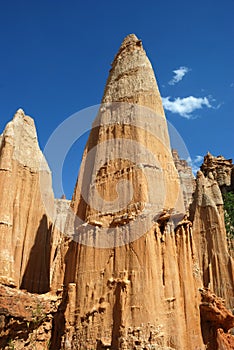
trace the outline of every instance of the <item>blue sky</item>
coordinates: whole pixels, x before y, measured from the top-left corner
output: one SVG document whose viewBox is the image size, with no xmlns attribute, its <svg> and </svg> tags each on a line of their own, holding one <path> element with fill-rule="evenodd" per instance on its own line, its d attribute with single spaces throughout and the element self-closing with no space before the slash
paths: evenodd
<svg viewBox="0 0 234 350">
<path fill-rule="evenodd" d="M 234 115 L 234 25 L 233 17 L 234 9 L 234 0 L 217 1 L 213 0 L 191 2 L 182 0 L 174 1 L 115 1 L 66 1 L 56 0 L 35 2 L 27 0 L 21 1 L 0 1 L 0 133 L 18 108 L 23 108 L 27 114 L 33 117 L 36 123 L 40 144 L 43 149 L 54 129 L 64 120 L 81 109 L 100 103 L 111 62 L 125 36 L 130 33 L 134 33 L 141 39 L 153 66 L 166 110 L 167 118 L 179 132 L 184 140 L 192 159 L 205 154 L 208 150 L 215 155 L 221 154 L 230 158 L 234 157 L 233 145 Z M 71 150 L 64 164 L 63 175 L 65 193 L 69 198 L 74 188 L 85 136 Z M 55 188 L 56 195 L 61 196 Z"/>
</svg>

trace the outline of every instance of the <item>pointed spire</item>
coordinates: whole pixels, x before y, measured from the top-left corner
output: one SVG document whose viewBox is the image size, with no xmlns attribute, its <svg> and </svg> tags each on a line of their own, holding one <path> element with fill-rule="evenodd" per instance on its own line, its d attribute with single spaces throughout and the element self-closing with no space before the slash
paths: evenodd
<svg viewBox="0 0 234 350">
<path fill-rule="evenodd" d="M 151 64 L 143 48 L 142 43 L 134 34 L 130 34 L 124 39 L 116 56 L 113 62 L 107 82 L 102 102 L 104 103 L 119 102 L 126 102 L 141 105 L 150 108 L 159 115 L 164 116 L 164 112 L 161 99 L 156 80 Z"/>
<path fill-rule="evenodd" d="M 91 224 L 107 227 L 114 227 L 118 225 L 123 215 L 132 219 L 139 216 L 139 212 L 149 207 L 154 216 L 163 208 L 168 209 L 173 208 L 177 211 L 183 212 L 184 208 L 177 171 L 173 162 L 167 126 L 161 99 L 152 67 L 139 39 L 134 34 L 130 34 L 124 40 L 113 62 L 103 97 L 103 104 L 109 104 L 108 108 L 104 105 L 100 108 L 100 112 L 93 125 L 95 126 L 91 132 L 86 148 L 84 160 L 79 176 L 79 186 L 82 190 L 87 189 L 87 193 L 82 193 L 82 204 L 78 205 L 78 217 Z M 119 183 L 121 178 L 127 180 L 134 185 L 134 198 L 131 197 L 128 189 L 123 190 L 122 196 L 128 205 L 126 207 L 122 203 L 121 196 L 117 196 L 120 201 L 114 200 L 116 193 L 114 182 Z M 94 145 L 99 145 L 96 152 L 92 153 L 86 158 L 87 153 L 92 149 Z M 101 201 L 96 189 L 103 194 L 102 199 L 107 195 L 105 200 Z M 137 164 L 143 168 L 142 176 Z M 116 206 L 110 215 L 112 204 Z M 80 200 L 74 197 L 76 201 Z"/>
<path fill-rule="evenodd" d="M 21 108 L 19 108 L 16 112 L 14 116 L 14 118 L 20 117 L 21 118 L 25 117 L 25 113 L 23 109 Z"/>
<path fill-rule="evenodd" d="M 130 34 L 125 37 L 121 45 L 121 47 L 134 43 L 141 41 L 140 42 L 142 41 L 140 40 L 139 40 L 135 34 L 133 33 L 134 34 Z"/>
<path fill-rule="evenodd" d="M 181 301 L 184 286 L 180 287 L 186 275 L 186 282 L 193 287 L 192 259 L 188 253 L 190 249 L 190 233 L 183 231 L 175 237 L 170 223 L 163 234 L 171 213 L 175 212 L 177 219 L 184 210 L 178 175 L 172 157 L 167 127 L 160 96 L 152 68 L 141 43 L 133 33 L 125 38 L 114 60 L 103 98 L 107 106 L 103 105 L 94 123 L 85 149 L 82 163 L 71 206 L 75 210 L 74 238 L 78 243 L 70 243 L 67 255 L 67 266 L 64 282 L 72 281 L 74 292 L 68 292 L 67 313 L 74 304 L 77 308 L 76 321 L 71 314 L 69 321 L 76 334 L 76 346 L 84 346 L 91 348 L 98 338 L 101 346 L 105 344 L 112 349 L 133 349 L 132 336 L 137 328 L 144 339 L 152 340 L 152 336 L 161 326 L 165 336 L 165 344 L 169 342 L 172 336 L 177 342 L 174 347 L 178 349 L 191 348 L 190 344 L 194 344 L 193 334 L 190 342 L 183 338 L 188 332 L 184 319 L 193 317 L 194 330 L 198 333 L 200 329 L 199 307 L 195 316 L 194 308 L 188 309 L 198 299 L 194 292 L 195 287 L 189 288 L 188 306 L 182 307 L 179 301 L 174 304 L 168 303 L 168 297 Z M 178 329 L 174 327 L 172 334 L 171 322 L 174 318 L 181 326 L 178 337 Z M 197 336 L 196 345 L 201 345 Z M 146 340 L 145 347 L 151 346 Z"/>
</svg>

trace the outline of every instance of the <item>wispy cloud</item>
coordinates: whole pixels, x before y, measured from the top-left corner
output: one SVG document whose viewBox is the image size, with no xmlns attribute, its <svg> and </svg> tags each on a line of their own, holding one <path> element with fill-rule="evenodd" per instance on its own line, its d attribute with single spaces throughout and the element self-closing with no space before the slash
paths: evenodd
<svg viewBox="0 0 234 350">
<path fill-rule="evenodd" d="M 200 155 L 197 155 L 194 160 L 193 162 L 197 164 L 197 163 L 201 163 L 203 161 L 204 157 Z"/>
<path fill-rule="evenodd" d="M 192 171 L 195 176 L 197 172 L 199 169 L 200 171 L 200 167 L 203 161 L 204 157 L 200 155 L 196 155 L 195 158 L 191 159 L 190 156 L 187 160 L 188 164 L 192 167 Z"/>
<path fill-rule="evenodd" d="M 163 105 L 165 109 L 175 114 L 179 114 L 181 116 L 185 118 L 190 119 L 192 118 L 192 113 L 196 110 L 204 108 L 202 107 L 212 108 L 212 106 L 209 101 L 210 100 L 206 97 L 198 97 L 190 96 L 183 98 L 178 97 L 173 100 L 172 101 L 170 96 L 162 98 Z"/>
<path fill-rule="evenodd" d="M 181 67 L 173 71 L 174 75 L 174 77 L 167 83 L 170 85 L 174 85 L 176 84 L 183 79 L 183 77 L 191 70 L 188 67 L 182 66 Z"/>
</svg>

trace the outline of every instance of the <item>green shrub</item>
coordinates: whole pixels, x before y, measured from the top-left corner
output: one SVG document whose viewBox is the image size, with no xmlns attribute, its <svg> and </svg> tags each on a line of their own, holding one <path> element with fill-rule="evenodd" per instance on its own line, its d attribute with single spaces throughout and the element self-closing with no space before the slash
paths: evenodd
<svg viewBox="0 0 234 350">
<path fill-rule="evenodd" d="M 225 210 L 224 214 L 226 230 L 228 235 L 228 238 L 234 239 L 234 193 L 232 192 L 228 192 L 223 195 L 224 202 L 224 210 Z"/>
</svg>

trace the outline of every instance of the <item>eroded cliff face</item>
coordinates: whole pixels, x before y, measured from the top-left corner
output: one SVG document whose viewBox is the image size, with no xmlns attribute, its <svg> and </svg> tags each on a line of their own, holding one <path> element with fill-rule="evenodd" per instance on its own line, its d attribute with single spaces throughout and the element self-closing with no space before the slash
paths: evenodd
<svg viewBox="0 0 234 350">
<path fill-rule="evenodd" d="M 50 172 L 41 152 L 38 145 L 36 131 L 33 120 L 24 114 L 23 110 L 18 110 L 13 119 L 7 126 L 1 137 L 0 156 L 0 248 L 0 279 L 2 283 L 25 289 L 32 292 L 43 293 L 49 290 L 50 243 L 51 237 L 51 227 L 50 220 L 45 210 L 43 201 L 41 195 L 42 188 L 44 192 L 44 200 L 48 201 L 48 204 L 53 211 L 53 194 L 51 184 Z"/>
<path fill-rule="evenodd" d="M 204 161 L 201 167 L 201 169 L 205 176 L 212 174 L 213 177 L 217 182 L 224 197 L 228 192 L 234 192 L 234 166 L 231 159 L 227 159 L 220 155 L 216 157 L 209 153 L 204 157 Z M 234 259 L 234 240 L 232 236 L 228 234 L 228 245 L 229 253 Z"/>
<path fill-rule="evenodd" d="M 189 211 L 189 208 L 193 200 L 193 192 L 194 194 L 196 184 L 195 183 L 195 178 L 192 172 L 192 168 L 189 166 L 187 161 L 180 158 L 177 150 L 173 149 L 172 150 L 172 154 L 175 165 L 179 175 L 184 201 L 184 203 L 186 211 Z"/>
<path fill-rule="evenodd" d="M 0 284 L 0 349 L 5 349 L 10 350 L 15 349 L 19 350 L 24 349 L 33 350 L 31 349 L 42 350 L 50 350 L 51 335 L 53 323 L 53 318 L 59 306 L 60 300 L 56 295 L 46 294 L 38 295 Z"/>
<path fill-rule="evenodd" d="M 62 340 L 62 349 L 77 347 L 85 349 L 99 348 L 104 349 L 133 349 L 137 346 L 142 349 L 148 346 L 164 349 L 203 349 L 203 342 L 201 337 L 198 288 L 200 284 L 198 265 L 192 252 L 194 248 L 189 223 L 184 223 L 175 231 L 162 233 L 157 226 L 141 238 L 131 244 L 110 250 L 99 250 L 89 247 L 79 246 L 76 253 L 79 260 L 74 280 L 79 282 L 67 285 L 67 304 L 63 314 L 66 322 L 65 335 Z"/>
<path fill-rule="evenodd" d="M 233 168 L 232 159 L 225 159 L 222 155 L 215 157 L 208 152 L 204 159 L 203 163 L 201 167 L 201 171 L 203 172 L 206 177 L 210 174 L 212 174 L 214 178 L 217 182 L 220 188 L 223 193 L 230 189 L 232 184 L 232 170 Z"/>
<path fill-rule="evenodd" d="M 234 335 L 233 337 L 234 317 L 232 313 L 225 306 L 225 301 L 221 298 L 219 298 L 207 288 L 200 289 L 202 300 L 200 307 L 201 313 L 201 323 L 203 334 L 203 338 L 208 350 L 225 350 L 234 349 Z"/>
<path fill-rule="evenodd" d="M 210 288 L 216 295 L 225 299 L 226 301 L 226 305 L 230 308 L 234 308 L 234 269 L 233 260 L 229 254 L 227 244 L 227 239 L 224 220 L 223 203 L 222 195 L 217 181 L 215 180 L 212 172 L 209 172 L 206 177 L 200 170 L 197 175 L 196 184 L 196 190 L 194 196 L 194 200 L 191 211 L 191 216 L 193 223 L 193 234 L 198 254 L 200 268 L 201 268 L 203 282 L 204 286 Z"/>
<path fill-rule="evenodd" d="M 190 218 L 186 215 L 194 188 L 194 182 L 191 170 L 185 161 L 181 161 L 174 150 L 172 158 L 166 121 L 154 73 L 140 41 L 135 35 L 129 35 L 124 40 L 113 62 L 101 106 L 86 146 L 79 176 L 71 203 L 65 199 L 53 200 L 50 172 L 39 148 L 33 120 L 20 109 L 0 137 L 0 337 L 0 349 L 27 349 L 132 350 L 158 349 L 163 350 L 227 350 L 234 349 L 233 331 L 234 317 L 231 312 L 233 305 L 233 261 L 228 253 L 224 223 L 222 195 L 220 189 L 232 188 L 231 178 L 233 169 L 232 162 L 221 157 L 215 158 L 208 154 L 196 180 L 196 187 L 190 212 Z"/>
<path fill-rule="evenodd" d="M 113 63 L 103 98 L 103 105 L 94 123 L 84 154 L 83 174 L 81 170 L 72 203 L 76 216 L 74 241 L 70 243 L 66 258 L 67 264 L 65 275 L 66 288 L 58 319 L 65 319 L 64 335 L 60 339 L 56 335 L 52 342 L 54 348 L 70 349 L 141 349 L 150 347 L 164 349 L 203 349 L 199 309 L 200 295 L 198 289 L 201 283 L 191 230 L 191 224 L 186 218 L 182 221 L 184 214 L 184 204 L 181 192 L 179 178 L 172 158 L 166 122 L 160 96 L 152 68 L 140 42 L 134 35 L 130 35 L 124 41 Z M 120 205 L 111 210 L 110 202 L 116 200 L 116 186 L 122 179 L 131 183 L 133 191 L 131 200 L 124 207 Z M 157 159 L 156 166 L 151 166 L 151 154 Z M 81 194 L 83 187 L 88 188 L 85 202 L 85 193 Z M 122 199 L 128 194 L 123 189 L 120 193 Z M 93 149 L 94 154 L 90 161 L 89 156 Z M 147 118 L 151 118 L 151 123 L 147 124 Z M 137 157 L 142 152 L 143 158 Z M 80 219 L 83 224 L 78 225 Z"/>
</svg>

